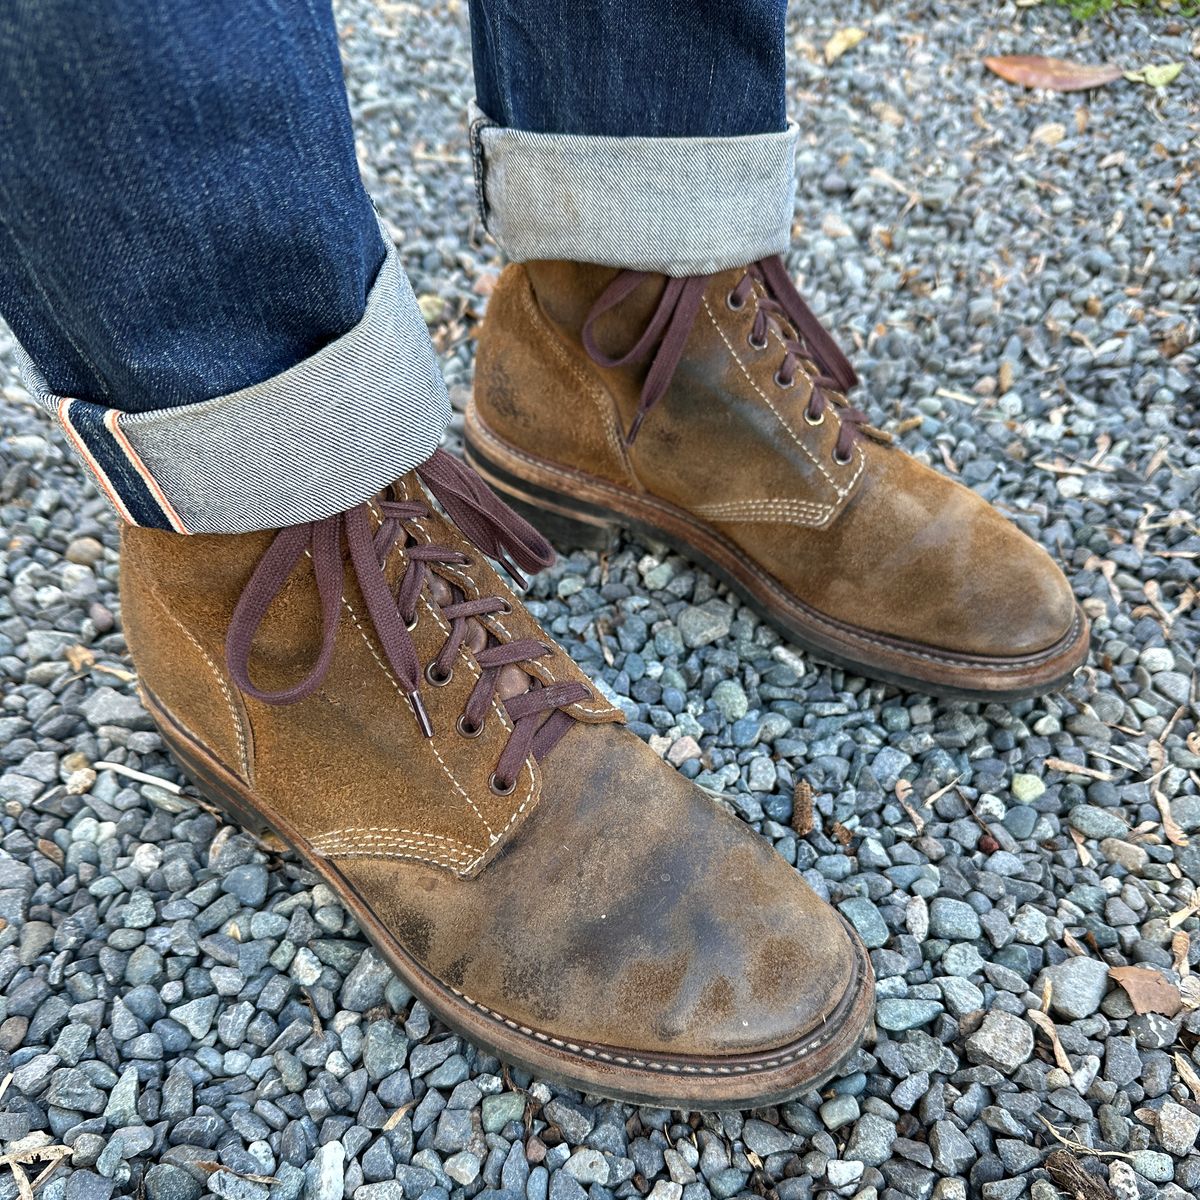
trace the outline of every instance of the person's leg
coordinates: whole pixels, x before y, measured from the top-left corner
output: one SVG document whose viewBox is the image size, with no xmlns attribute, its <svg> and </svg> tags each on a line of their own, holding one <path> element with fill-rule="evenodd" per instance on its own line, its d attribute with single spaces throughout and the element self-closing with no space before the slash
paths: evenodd
<svg viewBox="0 0 1200 1200">
<path fill-rule="evenodd" d="M 268 528 L 341 511 L 431 455 L 449 420 L 445 394 L 419 310 L 360 181 L 333 20 L 327 0 L 277 6 L 233 0 L 193 5 L 161 0 L 114 0 L 82 9 L 68 0 L 23 1 L 0 10 L 0 309 L 28 356 L 25 374 L 31 389 L 59 418 L 122 516 L 138 524 L 208 533 Z"/>
<path fill-rule="evenodd" d="M 391 250 L 383 251 L 357 180 L 332 24 L 326 9 L 235 0 L 179 8 L 176 0 L 123 0 L 109 5 L 26 4 L 0 23 L 0 96 L 11 141 L 0 150 L 0 221 L 6 224 L 0 303 L 32 355 L 27 375 L 122 513 L 121 618 L 144 702 L 168 747 L 209 798 L 253 830 L 273 830 L 311 863 L 410 988 L 442 1018 L 496 1053 L 582 1088 L 667 1105 L 764 1104 L 811 1088 L 854 1052 L 871 1014 L 870 961 L 846 925 L 770 847 L 619 726 L 623 718 L 522 608 L 484 556 L 530 572 L 550 561 L 550 546 L 458 461 L 435 449 L 447 408 L 424 328 Z M 105 754 L 122 735 L 103 724 L 93 732 Z"/>
<path fill-rule="evenodd" d="M 467 455 L 477 468 L 564 540 L 604 543 L 613 526 L 651 532 L 716 568 L 795 641 L 827 660 L 915 688 L 995 698 L 1048 691 L 1068 679 L 1087 654 L 1088 626 L 1061 571 L 1044 552 L 973 494 L 904 455 L 845 398 L 858 382 L 852 366 L 798 295 L 780 257 L 790 242 L 794 207 L 793 154 L 796 131 L 785 119 L 784 0 L 471 0 L 477 99 L 471 135 L 481 218 L 516 266 L 508 268 L 491 298 L 479 340 L 474 398 L 466 419 Z"/>
</svg>

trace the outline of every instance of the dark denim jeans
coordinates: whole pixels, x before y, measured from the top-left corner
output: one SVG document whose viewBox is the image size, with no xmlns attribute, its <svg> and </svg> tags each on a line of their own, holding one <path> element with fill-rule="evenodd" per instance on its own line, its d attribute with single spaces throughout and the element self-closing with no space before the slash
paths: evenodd
<svg viewBox="0 0 1200 1200">
<path fill-rule="evenodd" d="M 14 0 L 0 8 L 0 310 L 55 391 L 132 412 L 164 408 L 221 395 L 275 375 L 319 349 L 357 322 L 383 257 L 383 246 L 358 169 L 329 0 L 207 0 L 197 4 L 166 0 Z M 543 132 L 668 136 L 731 135 L 784 128 L 784 0 L 471 0 L 477 85 L 482 107 L 503 124 Z"/>
<path fill-rule="evenodd" d="M 476 95 L 479 106 L 498 124 L 532 132 L 614 136 L 713 137 L 779 132 L 785 128 L 785 0 L 470 0 Z"/>
<path fill-rule="evenodd" d="M 231 392 L 280 373 L 357 323 L 385 250 L 359 175 L 329 0 L 204 0 L 199 4 L 170 0 L 15 0 L 0 7 L 0 311 L 56 392 L 128 411 L 163 409 Z"/>
</svg>

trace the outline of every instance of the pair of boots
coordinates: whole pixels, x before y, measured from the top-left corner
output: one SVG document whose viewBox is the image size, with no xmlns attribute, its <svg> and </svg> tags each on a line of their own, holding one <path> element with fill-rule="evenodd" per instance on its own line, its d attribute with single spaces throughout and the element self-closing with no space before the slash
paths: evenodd
<svg viewBox="0 0 1200 1200">
<path fill-rule="evenodd" d="M 1087 623 L 1052 560 L 969 491 L 902 455 L 845 400 L 855 374 L 774 261 L 687 281 L 548 261 L 507 268 L 492 298 L 480 337 L 475 397 L 466 419 L 469 468 L 442 452 L 375 498 L 339 516 L 273 533 L 187 537 L 127 526 L 122 539 L 122 615 L 145 701 L 172 753 L 205 793 L 250 830 L 274 832 L 320 872 L 410 989 L 447 1023 L 503 1058 L 591 1092 L 672 1107 L 760 1106 L 790 1097 L 830 1076 L 863 1040 L 874 1004 L 869 958 L 851 930 L 769 846 L 621 728 L 622 716 L 536 624 L 485 558 L 501 560 L 517 578 L 550 562 L 550 544 L 479 481 L 481 475 L 544 528 L 599 545 L 617 525 L 674 545 L 718 574 L 805 649 L 866 674 L 922 690 L 999 699 L 1049 690 L 1067 679 L 1086 655 Z"/>
</svg>

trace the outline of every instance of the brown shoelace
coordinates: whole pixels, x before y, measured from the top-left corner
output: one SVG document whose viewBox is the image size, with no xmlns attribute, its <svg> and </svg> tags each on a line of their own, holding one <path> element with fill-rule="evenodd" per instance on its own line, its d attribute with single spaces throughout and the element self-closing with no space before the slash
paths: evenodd
<svg viewBox="0 0 1200 1200">
<path fill-rule="evenodd" d="M 343 602 L 344 539 L 355 576 L 387 663 L 411 704 L 422 733 L 432 737 L 433 727 L 421 696 L 422 675 L 429 686 L 445 686 L 452 677 L 457 654 L 469 636 L 474 618 L 511 611 L 508 602 L 498 595 L 469 599 L 445 577 L 453 602 L 438 605 L 451 629 L 439 652 L 423 671 L 412 639 L 422 589 L 436 566 L 460 567 L 471 562 L 468 556 L 450 546 L 418 543 L 405 529 L 405 522 L 429 518 L 431 509 L 424 502 L 381 500 L 321 520 L 282 529 L 257 564 L 236 605 L 226 641 L 226 659 L 233 678 L 243 693 L 274 706 L 304 700 L 320 687 L 332 662 Z M 441 450 L 417 470 L 426 486 L 474 547 L 501 563 L 522 587 L 521 571 L 537 571 L 553 562 L 554 551 L 539 533 L 498 498 L 468 466 Z M 306 554 L 310 555 L 322 614 L 322 644 L 310 672 L 298 682 L 276 691 L 263 691 L 250 680 L 249 663 L 253 639 L 269 608 Z M 564 709 L 590 696 L 588 689 L 576 681 L 546 685 L 530 677 L 528 690 L 502 700 L 513 727 L 491 778 L 492 789 L 501 795 L 513 790 L 523 762 L 529 754 L 540 760 L 569 729 L 574 719 Z M 503 642 L 488 631 L 488 644 L 474 655 L 481 672 L 457 722 L 457 731 L 467 739 L 481 734 L 503 669 L 553 653 L 553 647 L 530 637 Z M 395 592 L 384 573 L 387 559 L 396 546 L 402 546 L 408 564 Z M 372 533 L 371 507 L 383 518 Z"/>
<path fill-rule="evenodd" d="M 757 303 L 749 343 L 757 351 L 767 350 L 772 325 L 783 339 L 784 359 L 774 378 L 782 389 L 794 386 L 801 363 L 809 364 L 812 389 L 804 414 L 810 423 L 820 425 L 828 408 L 835 405 L 841 426 L 833 454 L 842 465 L 850 461 L 854 440 L 864 432 L 887 439 L 869 426 L 867 414 L 845 402 L 845 395 L 859 382 L 855 370 L 795 288 L 780 257 L 774 256 L 752 263 L 725 301 L 732 310 L 740 310 L 752 299 Z M 653 275 L 627 269 L 616 276 L 592 306 L 582 329 L 582 341 L 590 357 L 602 367 L 618 367 L 640 362 L 654 353 L 632 424 L 626 435 L 626 445 L 632 444 L 646 416 L 666 392 L 679 362 L 713 275 L 667 279 L 659 304 L 638 340 L 625 354 L 613 357 L 601 350 L 595 339 L 594 322 L 620 304 Z"/>
</svg>

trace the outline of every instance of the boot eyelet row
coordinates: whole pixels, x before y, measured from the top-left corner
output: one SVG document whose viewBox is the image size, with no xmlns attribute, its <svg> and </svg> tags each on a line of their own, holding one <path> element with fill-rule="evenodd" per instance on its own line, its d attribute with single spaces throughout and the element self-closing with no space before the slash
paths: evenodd
<svg viewBox="0 0 1200 1200">
<path fill-rule="evenodd" d="M 515 779 L 510 781 L 500 781 L 494 772 L 489 779 L 489 787 L 492 792 L 499 796 L 504 796 L 511 795 L 515 790 L 517 781 Z"/>
<path fill-rule="evenodd" d="M 471 739 L 479 737 L 483 731 L 484 724 L 481 720 L 478 724 L 470 724 L 464 715 L 459 717 L 455 727 L 460 736 Z"/>
<path fill-rule="evenodd" d="M 433 660 L 426 666 L 424 674 L 427 681 L 433 686 L 438 687 L 445 686 L 452 681 L 454 673 L 452 668 L 444 671 L 438 668 L 437 661 Z"/>
</svg>

